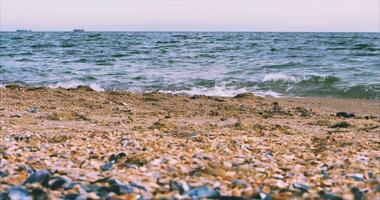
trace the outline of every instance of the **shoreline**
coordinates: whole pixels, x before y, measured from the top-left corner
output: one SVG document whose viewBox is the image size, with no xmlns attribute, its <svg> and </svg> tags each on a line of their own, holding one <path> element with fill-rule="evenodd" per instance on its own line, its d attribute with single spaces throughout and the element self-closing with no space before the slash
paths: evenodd
<svg viewBox="0 0 380 200">
<path fill-rule="evenodd" d="M 352 199 L 357 195 L 370 199 L 379 198 L 380 176 L 380 100 L 324 98 L 282 98 L 258 97 L 252 94 L 241 94 L 234 97 L 190 96 L 160 93 L 97 92 L 86 86 L 70 89 L 31 88 L 13 86 L 0 89 L 0 192 L 12 193 L 11 187 L 20 186 L 30 195 L 37 191 L 51 198 L 74 196 L 98 199 L 104 198 L 123 199 L 195 198 L 199 197 L 216 198 L 238 197 L 244 199 L 270 197 L 274 199 L 299 199 L 331 197 Z M 43 179 L 32 178 L 38 174 L 45 174 Z M 62 180 L 54 188 L 51 183 L 57 180 Z M 345 112 L 342 117 L 336 117 L 338 112 Z M 31 172 L 31 167 L 38 172 Z M 49 183 L 43 183 L 47 178 Z"/>
<path fill-rule="evenodd" d="M 91 90 L 97 92 L 109 92 L 132 93 L 141 94 L 158 93 L 175 95 L 186 96 L 190 97 L 193 96 L 204 96 L 213 97 L 232 98 L 238 95 L 245 94 L 251 94 L 258 97 L 269 98 L 294 99 L 336 99 L 355 100 L 359 100 L 380 101 L 380 99 L 376 98 L 365 98 L 361 97 L 357 98 L 350 97 L 334 96 L 325 95 L 321 96 L 297 96 L 282 94 L 271 90 L 263 91 L 249 91 L 244 89 L 238 92 L 236 91 L 234 92 L 229 90 L 225 91 L 220 95 L 216 92 L 211 90 L 210 93 L 205 93 L 204 91 L 194 92 L 191 90 L 186 91 L 184 90 L 177 91 L 157 90 L 152 91 L 132 90 L 107 90 L 95 83 L 89 84 L 90 85 L 82 84 L 65 85 L 57 84 L 53 84 L 37 86 L 33 86 L 24 84 L 15 84 L 0 84 L 0 89 L 8 88 L 10 89 L 23 88 L 31 90 L 38 89 L 59 89 L 74 90 L 78 88 L 86 88 L 86 90 Z"/>
</svg>

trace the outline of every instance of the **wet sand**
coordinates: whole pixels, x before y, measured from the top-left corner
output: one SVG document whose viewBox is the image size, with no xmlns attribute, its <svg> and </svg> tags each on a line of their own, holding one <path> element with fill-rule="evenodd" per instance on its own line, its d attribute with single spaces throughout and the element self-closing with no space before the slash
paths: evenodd
<svg viewBox="0 0 380 200">
<path fill-rule="evenodd" d="M 64 198 L 69 199 L 81 198 L 98 199 L 171 199 L 175 198 L 252 199 L 322 199 L 375 199 L 380 197 L 380 100 L 333 99 L 323 98 L 264 98 L 246 94 L 233 98 L 196 96 L 192 97 L 158 93 L 96 92 L 86 87 L 67 89 L 28 88 L 11 86 L 0 89 L 0 192 L 2 197 L 18 194 L 48 199 Z M 337 117 L 336 112 L 346 112 L 355 116 Z"/>
</svg>

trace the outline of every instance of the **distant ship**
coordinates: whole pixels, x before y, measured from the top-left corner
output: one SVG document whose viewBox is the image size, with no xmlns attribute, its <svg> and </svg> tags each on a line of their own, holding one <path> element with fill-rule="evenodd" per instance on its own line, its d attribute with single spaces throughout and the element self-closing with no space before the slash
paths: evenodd
<svg viewBox="0 0 380 200">
<path fill-rule="evenodd" d="M 85 30 L 83 29 L 74 29 L 73 32 L 85 32 Z"/>
<path fill-rule="evenodd" d="M 28 32 L 32 32 L 32 30 L 16 30 L 16 32 L 19 32 L 23 33 Z"/>
</svg>

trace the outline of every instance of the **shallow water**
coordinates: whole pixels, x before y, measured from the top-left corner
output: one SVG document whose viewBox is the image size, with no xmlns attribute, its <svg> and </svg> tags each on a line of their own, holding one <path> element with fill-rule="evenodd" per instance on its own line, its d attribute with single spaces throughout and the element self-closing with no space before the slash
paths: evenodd
<svg viewBox="0 0 380 200">
<path fill-rule="evenodd" d="M 380 99 L 380 33 L 225 33 L 135 32 L 86 32 L 82 33 L 60 32 L 34 32 L 28 33 L 0 32 L 0 85 L 15 83 L 36 86 L 65 87 L 75 87 L 79 85 L 88 85 L 98 90 L 159 91 L 163 92 L 231 96 L 245 92 L 252 92 L 260 95 L 287 96 L 323 96 L 355 98 Z"/>
</svg>

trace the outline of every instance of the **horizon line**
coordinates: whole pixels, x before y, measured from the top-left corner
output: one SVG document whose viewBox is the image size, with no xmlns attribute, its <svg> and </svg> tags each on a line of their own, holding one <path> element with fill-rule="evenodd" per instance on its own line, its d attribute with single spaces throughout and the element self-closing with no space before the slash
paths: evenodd
<svg viewBox="0 0 380 200">
<path fill-rule="evenodd" d="M 245 30 L 238 31 L 234 31 L 212 30 L 92 30 L 86 31 L 88 30 L 84 29 L 83 28 L 84 32 L 185 32 L 192 33 L 196 32 L 213 33 L 261 33 L 313 33 L 380 33 L 380 29 L 379 31 L 295 31 L 267 31 L 259 30 L 253 31 L 249 30 L 245 31 Z M 24 30 L 32 32 L 75 32 L 73 31 L 77 29 L 65 30 L 43 30 L 23 29 L 17 29 L 13 30 L 0 30 L 0 32 L 16 32 L 19 30 Z"/>
</svg>

